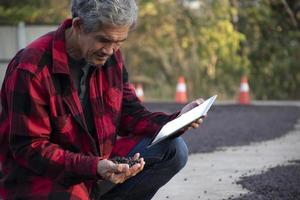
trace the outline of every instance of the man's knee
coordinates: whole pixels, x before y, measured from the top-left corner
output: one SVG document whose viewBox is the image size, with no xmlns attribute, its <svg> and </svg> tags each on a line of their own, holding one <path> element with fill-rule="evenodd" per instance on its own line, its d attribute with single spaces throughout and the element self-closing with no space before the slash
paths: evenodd
<svg viewBox="0 0 300 200">
<path fill-rule="evenodd" d="M 178 137 L 173 139 L 162 142 L 155 145 L 149 149 L 146 147 L 149 143 L 151 139 L 147 138 L 146 138 L 138 144 L 128 156 L 132 156 L 137 152 L 141 153 L 141 157 L 145 157 L 144 158 L 146 162 L 146 166 L 154 166 L 158 168 L 159 169 L 163 169 L 167 168 L 169 172 L 171 170 L 175 173 L 176 173 L 182 169 L 186 164 L 188 159 L 188 150 L 187 146 L 184 141 L 181 137 Z"/>
<path fill-rule="evenodd" d="M 172 140 L 170 146 L 172 153 L 174 151 L 172 161 L 173 159 L 172 165 L 170 166 L 174 171 L 176 173 L 180 171 L 186 164 L 188 159 L 188 150 L 187 146 L 184 141 L 181 137 L 179 137 Z"/>
</svg>

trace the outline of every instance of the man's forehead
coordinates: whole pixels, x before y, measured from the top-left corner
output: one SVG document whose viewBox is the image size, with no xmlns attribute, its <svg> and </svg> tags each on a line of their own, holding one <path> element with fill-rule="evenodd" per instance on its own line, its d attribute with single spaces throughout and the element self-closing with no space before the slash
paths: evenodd
<svg viewBox="0 0 300 200">
<path fill-rule="evenodd" d="M 94 32 L 94 35 L 97 37 L 103 37 L 107 39 L 116 40 L 125 39 L 129 36 L 128 35 L 130 28 L 126 26 L 115 26 L 109 25 L 111 26 L 105 25 L 107 26 L 101 26 L 101 27 L 98 31 Z"/>
<path fill-rule="evenodd" d="M 106 25 L 102 25 L 97 32 L 101 34 L 101 33 L 104 34 L 102 33 L 106 34 L 108 33 L 111 34 L 109 33 L 118 34 L 128 34 L 129 30 L 130 32 L 130 27 L 126 26 L 122 26 Z"/>
</svg>

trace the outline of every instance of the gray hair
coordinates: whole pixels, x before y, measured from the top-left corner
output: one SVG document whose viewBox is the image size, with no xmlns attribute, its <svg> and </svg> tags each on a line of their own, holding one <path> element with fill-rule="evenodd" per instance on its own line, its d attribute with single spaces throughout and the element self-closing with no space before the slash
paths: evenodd
<svg viewBox="0 0 300 200">
<path fill-rule="evenodd" d="M 137 15 L 138 9 L 135 0 L 72 0 L 72 5 L 71 9 L 73 18 L 78 17 L 80 18 L 83 24 L 83 28 L 85 32 L 90 32 L 97 31 L 101 25 L 130 26 L 128 27 L 132 28 L 136 25 Z"/>
</svg>

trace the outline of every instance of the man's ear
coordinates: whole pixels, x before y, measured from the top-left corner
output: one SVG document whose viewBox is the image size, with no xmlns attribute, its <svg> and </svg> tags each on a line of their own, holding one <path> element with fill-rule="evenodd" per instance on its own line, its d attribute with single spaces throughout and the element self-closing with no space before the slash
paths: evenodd
<svg viewBox="0 0 300 200">
<path fill-rule="evenodd" d="M 75 17 L 74 19 L 73 17 L 72 26 L 73 26 L 73 30 L 78 34 L 79 34 L 83 31 L 82 28 L 82 23 L 80 18 L 79 17 Z"/>
</svg>

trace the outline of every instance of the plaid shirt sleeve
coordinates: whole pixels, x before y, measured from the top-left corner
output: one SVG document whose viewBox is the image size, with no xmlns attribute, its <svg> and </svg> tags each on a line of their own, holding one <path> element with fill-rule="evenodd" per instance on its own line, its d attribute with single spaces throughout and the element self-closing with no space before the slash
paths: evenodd
<svg viewBox="0 0 300 200">
<path fill-rule="evenodd" d="M 133 135 L 137 136 L 141 135 L 145 135 L 152 136 L 156 134 L 164 124 L 178 116 L 179 112 L 169 115 L 165 113 L 161 112 L 151 112 L 146 109 L 141 103 L 137 96 L 136 97 L 135 91 L 133 87 L 130 83 L 128 79 L 128 73 L 125 67 L 123 69 L 123 96 L 121 120 L 120 132 L 119 135 L 124 136 Z"/>
<path fill-rule="evenodd" d="M 97 179 L 96 171 L 99 157 L 89 156 L 78 153 L 71 152 L 63 149 L 57 144 L 51 143 L 50 133 L 52 131 L 47 102 L 50 97 L 46 94 L 41 80 L 29 72 L 21 69 L 17 69 L 12 72 L 6 83 L 6 92 L 8 95 L 8 106 L 9 118 L 11 126 L 9 134 L 9 144 L 15 160 L 22 166 L 30 170 L 38 175 L 45 176 L 60 182 L 68 184 L 68 182 L 80 182 L 86 180 Z"/>
</svg>

